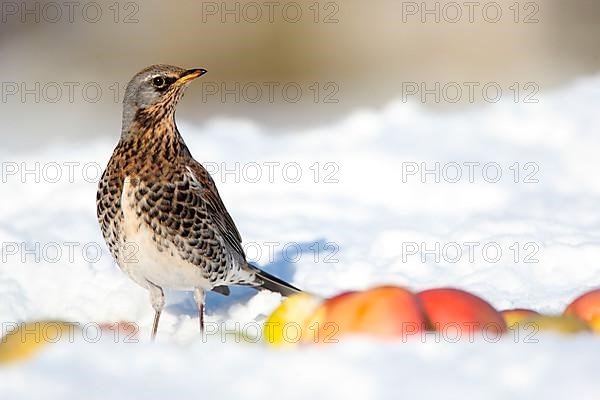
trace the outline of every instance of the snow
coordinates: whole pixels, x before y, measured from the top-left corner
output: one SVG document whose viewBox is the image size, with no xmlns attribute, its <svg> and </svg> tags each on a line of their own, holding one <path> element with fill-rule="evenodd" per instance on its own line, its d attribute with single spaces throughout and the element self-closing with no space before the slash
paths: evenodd
<svg viewBox="0 0 600 400">
<path fill-rule="evenodd" d="M 196 158 L 204 163 L 213 174 L 223 198 L 244 239 L 248 256 L 262 267 L 300 287 L 323 296 L 385 283 L 419 289 L 443 286 L 460 287 L 480 295 L 499 309 L 525 307 L 548 313 L 560 313 L 574 297 L 600 284 L 599 150 L 600 146 L 600 77 L 591 77 L 542 96 L 537 104 L 503 101 L 449 113 L 434 112 L 414 103 L 394 102 L 379 110 L 359 110 L 338 123 L 308 131 L 273 135 L 248 121 L 214 120 L 200 127 L 179 122 L 179 128 Z M 64 143 L 23 152 L 1 151 L 2 206 L 0 210 L 0 241 L 3 245 L 0 285 L 0 320 L 6 323 L 48 319 L 71 320 L 82 324 L 132 320 L 141 330 L 138 344 L 104 337 L 96 343 L 81 334 L 46 348 L 34 360 L 0 369 L 0 390 L 4 398 L 221 398 L 322 398 L 339 399 L 429 398 L 593 399 L 600 390 L 595 354 L 600 350 L 600 340 L 588 334 L 564 337 L 538 332 L 531 343 L 522 336 L 493 343 L 480 338 L 455 342 L 430 338 L 391 342 L 354 338 L 335 345 L 276 350 L 220 333 L 201 338 L 197 331 L 197 316 L 191 294 L 169 292 L 156 343 L 147 342 L 153 315 L 147 293 L 122 274 L 108 255 L 95 220 L 95 193 L 98 171 L 106 164 L 118 137 L 99 138 L 84 145 Z M 206 322 L 230 331 L 245 327 L 250 336 L 280 301 L 279 295 L 236 287 L 229 298 L 209 293 Z M 413 174 L 415 168 L 432 170 L 438 162 L 441 176 Z M 458 165 L 463 177 L 452 184 Z M 468 164 L 475 169 L 471 180 Z"/>
</svg>

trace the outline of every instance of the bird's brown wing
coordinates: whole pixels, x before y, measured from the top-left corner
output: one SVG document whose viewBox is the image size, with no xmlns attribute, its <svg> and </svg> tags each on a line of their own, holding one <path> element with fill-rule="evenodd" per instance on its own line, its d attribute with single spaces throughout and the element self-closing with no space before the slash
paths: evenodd
<svg viewBox="0 0 600 400">
<path fill-rule="evenodd" d="M 221 235 L 229 245 L 245 259 L 244 253 L 242 247 L 242 239 L 230 215 L 227 211 L 219 195 L 218 191 L 214 182 L 210 175 L 202 165 L 193 159 L 187 166 L 195 179 L 201 191 L 201 196 L 207 205 L 207 209 L 215 222 Z M 259 287 L 288 296 L 302 291 L 279 278 L 246 263 L 243 268 L 253 279 L 245 282 Z"/>
<path fill-rule="evenodd" d="M 212 178 L 206 169 L 198 162 L 192 159 L 186 166 L 199 185 L 202 199 L 206 202 L 207 209 L 216 225 L 219 232 L 229 246 L 238 253 L 241 257 L 245 259 L 244 252 L 242 246 L 242 238 L 232 218 L 225 207 L 219 194 L 216 186 Z"/>
<path fill-rule="evenodd" d="M 132 219 L 136 215 L 139 221 L 133 219 L 133 226 L 144 226 L 152 231 L 152 239 L 161 252 L 178 253 L 182 261 L 200 267 L 207 280 L 217 286 L 234 283 L 254 283 L 254 274 L 247 270 L 239 233 L 224 206 L 213 181 L 206 170 L 197 162 L 185 159 L 174 168 L 162 171 L 160 177 L 147 175 L 129 177 L 124 185 L 123 190 L 127 199 L 126 206 L 130 207 Z"/>
</svg>

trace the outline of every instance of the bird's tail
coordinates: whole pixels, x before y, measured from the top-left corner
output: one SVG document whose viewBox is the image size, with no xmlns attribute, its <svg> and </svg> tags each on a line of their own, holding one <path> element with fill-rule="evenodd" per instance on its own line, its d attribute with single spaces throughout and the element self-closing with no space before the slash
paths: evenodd
<svg viewBox="0 0 600 400">
<path fill-rule="evenodd" d="M 281 295 L 286 297 L 297 293 L 301 293 L 303 291 L 280 279 L 266 272 L 251 265 L 248 266 L 254 271 L 258 281 L 259 281 L 257 288 L 261 288 L 266 289 L 273 292 L 280 293 Z"/>
</svg>

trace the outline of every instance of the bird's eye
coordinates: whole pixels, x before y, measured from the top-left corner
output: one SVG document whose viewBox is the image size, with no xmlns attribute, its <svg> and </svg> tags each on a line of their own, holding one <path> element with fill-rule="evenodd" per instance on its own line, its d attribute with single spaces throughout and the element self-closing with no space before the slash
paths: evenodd
<svg viewBox="0 0 600 400">
<path fill-rule="evenodd" d="M 153 78 L 152 82 L 155 87 L 160 88 L 164 86 L 165 82 L 164 78 L 159 76 Z"/>
</svg>

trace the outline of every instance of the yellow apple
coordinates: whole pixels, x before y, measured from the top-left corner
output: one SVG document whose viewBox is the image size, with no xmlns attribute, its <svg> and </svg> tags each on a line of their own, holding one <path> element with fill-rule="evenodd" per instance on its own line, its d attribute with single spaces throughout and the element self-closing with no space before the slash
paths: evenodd
<svg viewBox="0 0 600 400">
<path fill-rule="evenodd" d="M 582 332 L 590 331 L 590 328 L 586 322 L 574 316 L 560 316 L 538 315 L 523 320 L 518 323 L 519 328 L 531 331 L 532 328 L 541 331 L 546 331 L 564 334 L 574 334 Z"/>
<path fill-rule="evenodd" d="M 314 313 L 315 309 L 319 306 L 321 299 L 306 293 L 300 293 L 291 296 L 284 300 L 271 314 L 265 323 L 264 332 L 265 339 L 268 344 L 275 346 L 289 346 L 297 344 L 301 341 L 303 336 L 308 333 L 307 322 Z"/>
<path fill-rule="evenodd" d="M 73 338 L 76 327 L 74 324 L 62 321 L 36 321 L 38 322 L 21 323 L 13 330 L 0 339 L 0 364 L 29 359 L 49 343 L 54 343 L 58 341 Z"/>
<path fill-rule="evenodd" d="M 500 311 L 508 327 L 512 327 L 516 323 L 518 323 L 526 319 L 539 314 L 535 311 L 527 309 L 511 309 L 507 310 Z"/>
</svg>

